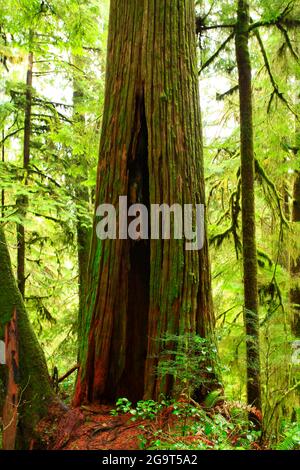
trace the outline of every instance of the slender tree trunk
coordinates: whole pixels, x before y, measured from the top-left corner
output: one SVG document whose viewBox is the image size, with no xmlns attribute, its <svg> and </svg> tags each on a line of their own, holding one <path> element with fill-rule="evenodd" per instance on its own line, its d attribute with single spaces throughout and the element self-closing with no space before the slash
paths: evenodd
<svg viewBox="0 0 300 470">
<path fill-rule="evenodd" d="M 238 0 L 238 18 L 236 36 L 236 50 L 239 78 L 240 102 L 241 153 L 242 202 L 243 259 L 244 277 L 244 318 L 246 329 L 247 373 L 247 397 L 249 405 L 261 410 L 260 358 L 258 304 L 256 238 L 255 207 L 255 164 L 253 142 L 253 125 L 252 92 L 251 65 L 249 51 L 249 6 L 246 0 Z"/>
<path fill-rule="evenodd" d="M 34 430 L 37 423 L 47 412 L 50 401 L 54 396 L 51 386 L 46 363 L 43 352 L 39 345 L 30 323 L 27 313 L 25 309 L 22 297 L 17 287 L 12 270 L 10 258 L 3 230 L 0 225 L 0 337 L 3 341 L 5 327 L 16 310 L 18 335 L 19 362 L 19 366 L 13 370 L 14 376 L 19 388 L 19 398 L 14 405 L 18 411 L 17 448 L 28 448 L 32 439 L 36 438 Z M 4 423 L 5 426 L 11 423 Z"/>
<path fill-rule="evenodd" d="M 107 63 L 106 94 L 99 159 L 96 204 L 111 203 L 117 208 L 120 196 L 128 195 L 129 205 L 137 199 L 149 208 L 150 204 L 200 204 L 205 202 L 199 89 L 196 58 L 195 16 L 194 0 L 128 0 L 120 6 L 118 0 L 111 0 Z M 121 239 L 101 241 L 97 239 L 95 229 L 97 222 L 95 218 L 88 277 L 89 290 L 84 322 L 84 336 L 81 341 L 80 358 L 81 366 L 78 377 L 74 403 L 97 400 L 113 401 L 117 396 L 127 396 L 133 400 L 144 398 L 158 398 L 160 393 L 172 394 L 173 384 L 171 378 L 161 379 L 156 374 L 160 353 L 163 346 L 159 339 L 167 333 L 174 334 L 195 333 L 207 338 L 213 333 L 214 319 L 212 308 L 209 261 L 206 233 L 204 247 L 201 251 L 185 251 L 185 240 L 148 240 L 134 241 Z"/>
<path fill-rule="evenodd" d="M 25 116 L 24 121 L 24 133 L 23 156 L 23 167 L 25 171 L 25 185 L 27 179 L 26 170 L 28 170 L 30 158 L 30 148 L 31 126 L 32 91 L 32 80 L 33 58 L 33 53 L 29 51 L 28 60 L 26 87 Z M 25 284 L 26 280 L 25 275 L 25 253 L 26 247 L 24 222 L 17 225 L 17 271 L 18 287 L 24 299 L 25 291 Z M 28 204 L 28 197 L 24 195 L 18 199 L 17 204 L 19 208 L 19 213 L 22 218 L 25 218 Z M 29 44 L 31 48 L 32 36 L 32 31 L 29 34 Z"/>
</svg>

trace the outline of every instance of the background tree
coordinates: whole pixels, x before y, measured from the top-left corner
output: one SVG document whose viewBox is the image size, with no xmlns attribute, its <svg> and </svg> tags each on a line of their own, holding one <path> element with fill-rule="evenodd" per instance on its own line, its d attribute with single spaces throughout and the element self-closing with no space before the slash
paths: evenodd
<svg viewBox="0 0 300 470">
<path fill-rule="evenodd" d="M 26 79 L 25 104 L 24 117 L 24 130 L 23 153 L 23 167 L 25 174 L 25 185 L 27 178 L 27 173 L 29 168 L 30 158 L 31 119 L 32 105 L 32 88 L 33 66 L 33 54 L 32 50 L 33 44 L 32 44 L 34 35 L 31 29 L 28 35 L 28 49 L 29 49 L 27 70 Z M 25 249 L 26 251 L 25 242 L 25 231 L 24 224 L 17 224 L 17 242 L 18 246 L 17 257 L 17 265 L 18 287 L 23 298 L 25 294 Z M 26 207 L 28 204 L 28 196 L 21 196 L 17 202 L 17 206 L 19 207 L 20 213 L 23 218 L 26 216 Z"/>
<path fill-rule="evenodd" d="M 281 419 L 292 412 L 290 395 L 298 375 L 296 367 L 291 366 L 292 351 L 291 346 L 293 340 L 290 330 L 290 313 L 287 294 L 289 290 L 287 253 L 295 258 L 298 252 L 297 242 L 291 250 L 291 236 L 286 219 L 292 190 L 291 175 L 298 167 L 294 157 L 294 138 L 291 134 L 295 119 L 295 110 L 293 104 L 296 88 L 293 78 L 298 62 L 295 55 L 294 33 L 299 26 L 298 2 L 272 2 L 258 1 L 251 3 L 252 22 L 250 26 L 249 49 L 252 62 L 254 124 L 255 134 L 254 145 L 256 186 L 255 191 L 257 207 L 256 212 L 258 283 L 260 313 L 259 320 L 261 332 L 261 363 L 262 397 L 265 429 L 279 431 Z M 204 102 L 203 111 L 205 135 L 205 159 L 207 171 L 209 202 L 209 230 L 211 242 L 214 302 L 218 321 L 217 330 L 222 338 L 219 344 L 221 358 L 236 377 L 237 386 L 233 387 L 231 378 L 225 389 L 244 398 L 244 375 L 247 365 L 245 361 L 245 350 L 246 336 L 243 336 L 242 307 L 244 301 L 241 295 L 243 274 L 243 263 L 240 225 L 241 219 L 241 180 L 238 126 L 239 120 L 237 65 L 232 55 L 231 42 L 235 38 L 236 24 L 232 8 L 222 3 L 218 9 L 212 2 L 207 2 L 198 12 L 197 26 L 200 33 L 201 71 L 203 85 L 208 87 L 208 96 Z M 281 190 L 284 181 L 285 190 Z M 231 256 L 228 250 L 231 246 Z"/>
<path fill-rule="evenodd" d="M 238 14 L 236 36 L 236 50 L 239 79 L 240 113 L 241 151 L 241 182 L 242 216 L 243 254 L 244 282 L 244 294 L 245 298 L 244 311 L 244 318 L 246 330 L 247 365 L 247 390 L 248 404 L 253 405 L 261 411 L 260 358 L 259 329 L 258 298 L 257 268 L 256 228 L 255 213 L 255 163 L 253 137 L 253 119 L 251 65 L 248 42 L 250 22 L 248 2 L 244 0 L 238 0 Z"/>
</svg>

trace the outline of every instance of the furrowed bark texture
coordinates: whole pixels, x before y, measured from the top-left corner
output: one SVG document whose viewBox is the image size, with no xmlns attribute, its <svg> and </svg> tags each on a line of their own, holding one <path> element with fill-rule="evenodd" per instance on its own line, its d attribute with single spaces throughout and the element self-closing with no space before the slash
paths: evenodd
<svg viewBox="0 0 300 470">
<path fill-rule="evenodd" d="M 3 230 L 0 225 L 0 338 L 4 340 L 4 332 L 6 324 L 10 321 L 15 310 L 17 319 L 19 356 L 19 367 L 15 375 L 18 379 L 19 390 L 18 419 L 18 428 L 16 446 L 19 448 L 28 448 L 31 440 L 35 437 L 34 429 L 36 424 L 47 412 L 49 404 L 49 399 L 53 397 L 53 392 L 51 387 L 45 359 L 36 337 L 34 333 L 25 309 L 22 297 L 17 287 L 12 271 L 10 258 Z"/>
<path fill-rule="evenodd" d="M 257 285 L 257 268 L 255 220 L 255 166 L 253 142 L 253 125 L 252 92 L 251 65 L 249 51 L 249 6 L 246 0 L 238 0 L 238 18 L 236 36 L 236 50 L 239 78 L 240 102 L 241 156 L 242 202 L 243 259 L 244 277 L 244 318 L 246 329 L 247 373 L 247 389 L 248 403 L 261 409 L 260 363 L 259 344 L 258 292 Z"/>
<path fill-rule="evenodd" d="M 300 338 L 300 285 L 299 281 L 300 273 L 300 256 L 295 259 L 291 259 L 290 266 L 291 277 L 297 284 L 293 286 L 290 292 L 290 301 L 292 308 L 292 333 L 298 338 Z M 295 177 L 293 191 L 293 198 L 292 221 L 296 223 L 300 223 L 300 172 L 298 171 Z M 300 155 L 300 124 L 298 119 L 295 119 L 295 149 L 294 151 L 296 160 Z M 300 90 L 298 88 L 295 103 L 298 116 L 300 116 Z M 299 44 L 299 35 L 295 33 L 295 40 L 296 46 Z M 296 76 L 298 87 L 300 86 L 300 75 L 299 72 Z M 298 52 L 300 52 L 300 47 L 296 48 Z"/>
<path fill-rule="evenodd" d="M 78 320 L 78 336 L 80 340 L 82 337 L 82 324 L 84 320 L 85 301 L 86 297 L 87 287 L 87 275 L 89 255 L 90 243 L 91 229 L 86 227 L 80 217 L 78 217 L 77 226 L 77 244 L 78 272 L 78 291 L 79 297 Z M 76 190 L 77 197 L 80 196 L 86 198 L 87 195 L 85 189 L 84 191 Z"/>
<path fill-rule="evenodd" d="M 5 135 L 5 131 L 3 128 L 2 133 L 2 141 L 3 141 L 1 149 L 1 162 L 4 163 L 5 161 L 5 145 L 4 141 Z M 5 207 L 5 191 L 3 188 L 1 191 L 1 209 L 2 217 L 4 217 Z"/>
<path fill-rule="evenodd" d="M 300 289 L 299 284 L 291 288 L 290 295 L 290 301 L 292 308 L 292 330 L 294 335 L 298 338 L 300 337 Z M 298 173 L 294 182 L 293 195 L 293 204 L 292 221 L 296 223 L 300 223 L 300 174 Z M 291 260 L 290 270 L 292 278 L 299 283 L 300 269 L 300 256 L 295 260 Z"/>
<path fill-rule="evenodd" d="M 201 126 L 196 56 L 194 0 L 128 0 L 122 3 L 112 0 L 111 5 L 107 63 L 106 96 L 99 161 L 96 205 L 109 202 L 118 208 L 119 196 L 128 195 L 129 203 L 138 202 L 145 204 L 200 204 L 205 202 Z M 126 396 L 134 400 L 144 398 L 157 398 L 161 392 L 168 393 L 172 392 L 172 381 L 159 379 L 155 371 L 162 345 L 157 339 L 167 333 L 180 334 L 193 332 L 205 337 L 212 334 L 214 323 L 212 308 L 207 238 L 201 251 L 185 251 L 185 240 L 158 240 L 144 241 L 117 240 L 101 242 L 96 238 L 94 226 L 89 272 L 89 290 L 84 333 L 81 343 L 80 358 L 81 365 L 74 400 L 76 404 L 85 401 L 102 400 L 112 401 L 118 396 Z M 137 196 L 133 194 L 136 180 L 138 184 Z"/>
</svg>

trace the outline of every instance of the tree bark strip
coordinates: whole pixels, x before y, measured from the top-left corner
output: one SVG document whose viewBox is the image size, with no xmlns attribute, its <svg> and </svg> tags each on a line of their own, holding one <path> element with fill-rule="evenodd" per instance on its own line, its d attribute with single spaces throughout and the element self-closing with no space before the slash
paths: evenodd
<svg viewBox="0 0 300 470">
<path fill-rule="evenodd" d="M 300 255 L 295 259 L 291 259 L 290 264 L 291 279 L 297 283 L 290 291 L 290 301 L 292 309 L 292 333 L 298 338 L 300 338 L 300 284 L 299 280 L 300 276 Z M 292 218 L 292 222 L 298 225 L 300 221 L 300 173 L 298 170 L 295 176 L 293 188 L 293 199 Z M 294 152 L 296 160 L 300 155 L 300 127 L 299 120 L 295 118 L 295 137 Z M 300 74 L 298 73 L 295 78 L 298 85 L 295 102 L 296 108 L 299 117 L 300 119 Z M 298 46 L 300 42 L 298 37 L 298 33 L 295 33 L 295 42 L 297 53 L 299 48 Z"/>
<path fill-rule="evenodd" d="M 294 335 L 298 338 L 300 337 L 300 286 L 297 284 L 291 288 L 290 293 L 290 301 L 292 309 L 292 330 Z M 300 175 L 297 171 L 293 187 L 293 202 L 292 219 L 293 223 L 300 223 Z M 299 283 L 300 269 L 300 256 L 295 259 L 291 259 L 290 266 L 290 271 L 293 282 Z"/>
<path fill-rule="evenodd" d="M 3 128 L 2 133 L 2 139 L 1 158 L 1 162 L 4 163 L 5 161 L 5 141 L 4 143 L 5 132 Z M 5 191 L 3 188 L 1 191 L 1 210 L 2 218 L 4 217 L 5 207 Z"/>
</svg>

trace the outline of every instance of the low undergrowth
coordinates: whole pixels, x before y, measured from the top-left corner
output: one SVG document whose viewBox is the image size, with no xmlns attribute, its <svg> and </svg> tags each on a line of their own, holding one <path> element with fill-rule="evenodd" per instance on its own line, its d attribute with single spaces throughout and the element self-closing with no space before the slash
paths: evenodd
<svg viewBox="0 0 300 470">
<path fill-rule="evenodd" d="M 231 403 L 223 401 L 211 408 L 207 408 L 191 401 L 186 397 L 182 396 L 178 401 L 163 400 L 159 403 L 151 400 L 145 401 L 139 401 L 135 406 L 126 398 L 117 399 L 116 408 L 111 411 L 111 415 L 127 414 L 132 415 L 130 421 L 142 420 L 143 422 L 140 426 L 141 433 L 140 438 L 140 449 L 173 450 L 234 450 L 259 450 L 266 447 L 261 443 L 261 435 L 247 419 L 248 412 L 247 407 L 239 403 Z"/>
</svg>

